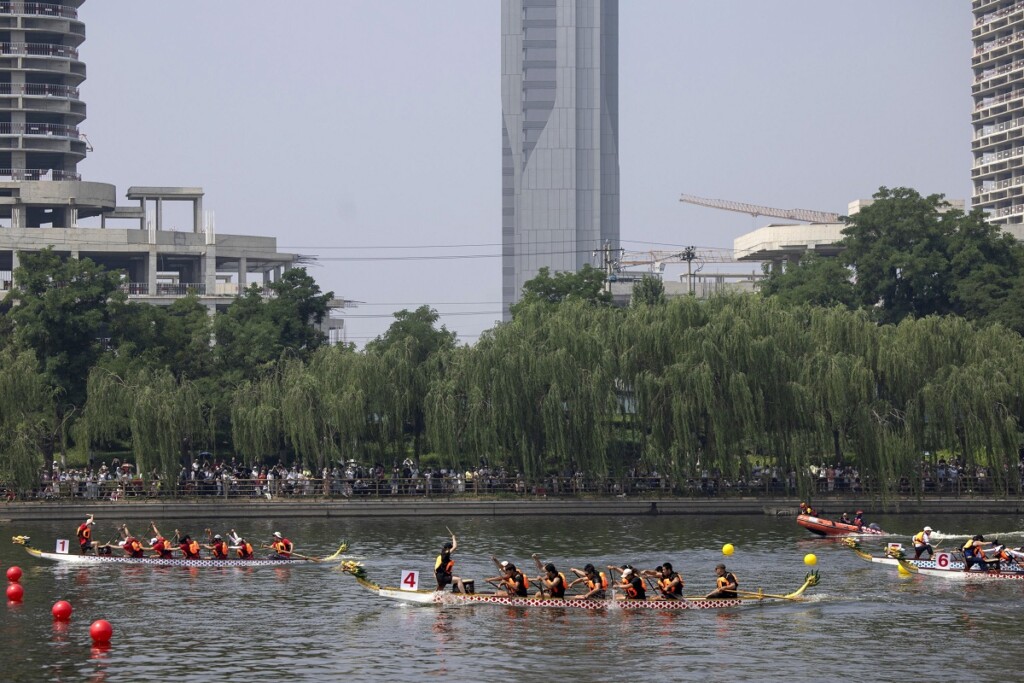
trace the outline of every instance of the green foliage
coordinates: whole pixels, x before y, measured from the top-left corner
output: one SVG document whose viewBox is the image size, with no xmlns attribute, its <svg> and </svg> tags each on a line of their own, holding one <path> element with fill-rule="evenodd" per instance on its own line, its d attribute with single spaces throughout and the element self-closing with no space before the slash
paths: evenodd
<svg viewBox="0 0 1024 683">
<path fill-rule="evenodd" d="M 663 304 L 665 301 L 665 289 L 664 284 L 660 277 L 645 275 L 642 279 L 635 283 L 632 290 L 631 303 L 632 306 L 651 306 Z"/>
<path fill-rule="evenodd" d="M 941 195 L 922 196 L 909 188 L 882 188 L 874 196 L 874 202 L 849 218 L 840 244 L 844 249 L 838 258 L 809 256 L 782 271 L 771 271 L 761 286 L 761 292 L 787 305 L 811 304 L 821 306 L 861 307 L 882 323 L 897 323 L 907 317 L 922 318 L 931 315 L 955 315 L 986 324 L 997 322 L 1024 335 L 1024 247 L 977 211 L 967 214 L 951 208 Z"/>
<path fill-rule="evenodd" d="M 108 301 L 122 299 L 119 274 L 105 270 L 88 259 L 69 259 L 65 261 L 50 248 L 37 252 L 19 252 L 20 266 L 14 270 L 15 286 L 8 294 L 6 302 L 13 305 L 8 315 L 13 326 L 14 342 L 19 348 L 32 350 L 47 381 L 60 393 L 63 403 L 81 407 L 85 400 L 85 385 L 89 370 L 104 352 L 102 337 L 109 320 Z"/>
<path fill-rule="evenodd" d="M 595 304 L 610 304 L 612 295 L 604 290 L 605 274 L 601 271 L 586 263 L 578 272 L 559 272 L 551 277 L 549 268 L 543 267 L 539 270 L 538 275 L 524 284 L 520 301 L 510 307 L 513 318 L 526 308 L 537 303 L 557 304 L 567 300 L 579 300 Z"/>
<path fill-rule="evenodd" d="M 43 453 L 47 443 L 51 442 L 60 426 L 56 421 L 56 390 L 38 368 L 34 353 L 28 350 L 22 351 L 7 348 L 0 351 L 0 470 L 13 477 L 15 485 L 22 491 L 30 490 L 38 481 L 39 469 L 44 466 Z"/>
<path fill-rule="evenodd" d="M 285 272 L 280 281 L 269 285 L 274 295 L 265 299 L 258 284 L 251 285 L 229 308 L 225 314 L 217 316 L 214 325 L 216 343 L 214 353 L 221 372 L 233 382 L 246 378 L 252 378 L 272 368 L 275 362 L 285 353 L 305 358 L 325 343 L 325 336 L 313 324 L 319 324 L 327 314 L 332 293 L 321 294 L 319 287 L 302 267 Z"/>
<path fill-rule="evenodd" d="M 851 308 L 855 306 L 855 294 L 850 271 L 841 261 L 833 257 L 823 257 L 812 253 L 804 256 L 799 262 L 791 263 L 784 269 L 771 270 L 766 263 L 766 277 L 761 283 L 760 290 L 763 295 L 775 297 L 786 305 L 810 304 L 823 307 L 840 306 Z"/>
</svg>

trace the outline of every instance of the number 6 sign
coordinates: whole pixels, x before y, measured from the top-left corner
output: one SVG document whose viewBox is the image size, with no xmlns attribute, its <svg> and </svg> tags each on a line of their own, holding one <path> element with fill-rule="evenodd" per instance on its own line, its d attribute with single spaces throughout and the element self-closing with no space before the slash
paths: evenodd
<svg viewBox="0 0 1024 683">
<path fill-rule="evenodd" d="M 403 590 L 413 591 L 418 590 L 418 571 L 403 570 L 401 574 L 401 581 L 400 588 Z"/>
<path fill-rule="evenodd" d="M 940 552 L 935 555 L 935 559 L 936 567 L 943 569 L 949 569 L 952 559 L 951 554 L 946 552 Z"/>
</svg>

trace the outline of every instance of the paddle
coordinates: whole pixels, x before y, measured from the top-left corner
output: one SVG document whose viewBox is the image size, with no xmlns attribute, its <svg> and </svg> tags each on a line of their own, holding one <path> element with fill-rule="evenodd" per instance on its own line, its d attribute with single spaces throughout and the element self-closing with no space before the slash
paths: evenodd
<svg viewBox="0 0 1024 683">
<path fill-rule="evenodd" d="M 737 589 L 735 592 L 739 595 L 761 599 L 762 598 L 767 598 L 782 599 L 798 601 L 802 600 L 803 598 L 799 596 L 795 596 L 772 594 L 764 593 L 760 591 L 756 592 L 746 591 Z M 729 599 L 727 598 L 710 598 L 713 599 Z"/>
</svg>

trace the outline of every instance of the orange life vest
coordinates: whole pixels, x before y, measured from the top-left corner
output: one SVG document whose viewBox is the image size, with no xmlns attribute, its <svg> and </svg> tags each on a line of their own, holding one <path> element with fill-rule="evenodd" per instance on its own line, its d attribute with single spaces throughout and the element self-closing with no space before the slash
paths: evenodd
<svg viewBox="0 0 1024 683">
<path fill-rule="evenodd" d="M 454 560 L 452 560 L 450 555 L 448 555 L 446 560 L 444 554 L 439 554 L 435 561 L 435 573 L 451 574 L 454 566 Z"/>
<path fill-rule="evenodd" d="M 586 584 L 590 592 L 596 589 L 606 590 L 608 587 L 608 579 L 604 572 L 599 572 L 597 581 L 593 581 L 588 577 L 586 577 Z"/>
<path fill-rule="evenodd" d="M 272 549 L 279 555 L 286 558 L 290 558 L 293 545 L 288 539 L 277 539 L 272 544 Z"/>
<path fill-rule="evenodd" d="M 212 551 L 215 559 L 227 559 L 227 545 L 222 541 L 215 541 L 212 546 Z"/>
<path fill-rule="evenodd" d="M 677 595 L 681 595 L 683 591 L 683 583 L 682 578 L 677 573 L 673 572 L 668 578 L 662 578 L 658 580 L 658 585 L 663 592 L 667 594 Z M 674 585 L 674 581 L 676 578 L 680 578 L 680 583 Z"/>
<path fill-rule="evenodd" d="M 158 536 L 156 543 L 152 544 L 152 549 L 158 558 L 171 559 L 173 555 L 168 547 L 166 539 Z"/>
<path fill-rule="evenodd" d="M 125 541 L 123 548 L 126 554 L 132 557 L 142 557 L 143 555 L 142 545 L 138 540 L 133 537 L 129 536 Z"/>
<path fill-rule="evenodd" d="M 199 559 L 200 555 L 200 546 L 198 542 L 190 539 L 188 542 L 183 542 L 179 544 L 179 548 L 186 559 Z"/>
<path fill-rule="evenodd" d="M 247 542 L 243 542 L 237 549 L 237 554 L 240 559 L 251 559 L 253 556 L 253 547 Z"/>
</svg>

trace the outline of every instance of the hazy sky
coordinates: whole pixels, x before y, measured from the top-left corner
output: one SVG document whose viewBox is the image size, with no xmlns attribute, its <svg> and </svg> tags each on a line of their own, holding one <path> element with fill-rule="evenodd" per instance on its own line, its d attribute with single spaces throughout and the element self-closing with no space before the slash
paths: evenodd
<svg viewBox="0 0 1024 683">
<path fill-rule="evenodd" d="M 85 180 L 116 183 L 121 204 L 129 185 L 203 186 L 218 232 L 277 236 L 280 249 L 318 257 L 310 272 L 324 290 L 362 303 L 346 312 L 349 339 L 360 346 L 386 329 L 395 310 L 429 304 L 443 314 L 443 323 L 470 344 L 500 317 L 501 133 L 499 0 L 88 0 L 79 12 L 89 36 L 80 53 L 89 71 L 81 92 L 90 116 L 81 126 L 96 149 L 79 167 Z M 686 245 L 731 248 L 734 237 L 767 223 L 768 219 L 680 204 L 679 193 L 844 213 L 849 200 L 869 196 L 883 184 L 968 199 L 970 191 L 971 5 L 963 0 L 620 0 L 620 104 L 621 236 L 624 249 L 666 249 Z"/>
</svg>

